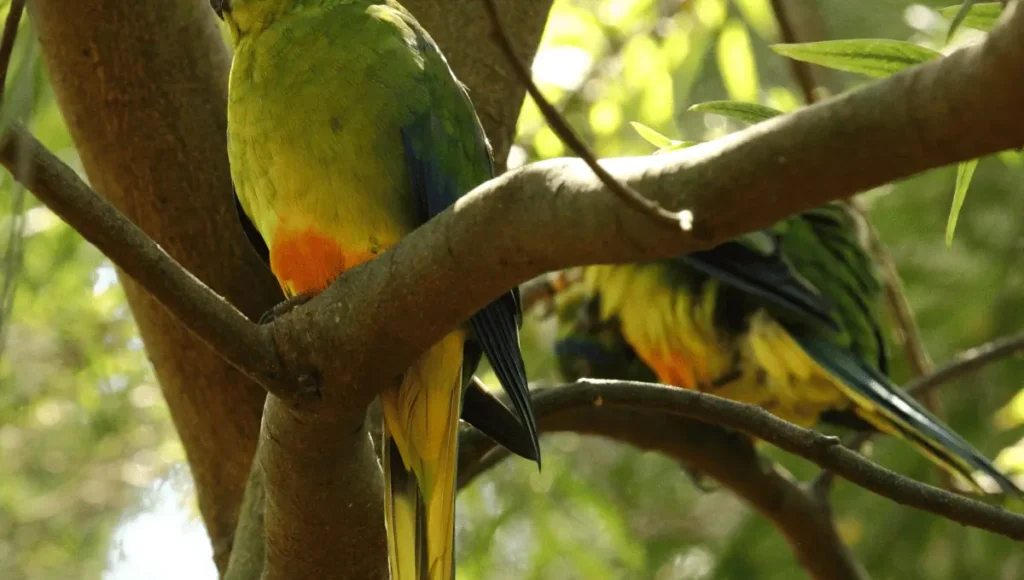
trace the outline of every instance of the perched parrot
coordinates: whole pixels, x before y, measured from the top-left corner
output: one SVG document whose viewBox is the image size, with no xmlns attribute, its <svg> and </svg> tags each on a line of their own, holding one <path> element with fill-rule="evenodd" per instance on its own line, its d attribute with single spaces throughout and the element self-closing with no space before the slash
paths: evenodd
<svg viewBox="0 0 1024 580">
<path fill-rule="evenodd" d="M 456 79 L 436 44 L 410 13 L 393 0 L 211 0 L 227 26 L 234 48 L 228 95 L 228 149 L 232 178 L 245 232 L 272 269 L 286 296 L 296 301 L 321 291 L 346 269 L 372 259 L 493 174 L 491 151 L 465 87 Z M 449 580 L 453 577 L 454 505 L 458 417 L 463 417 L 512 450 L 540 463 L 539 441 L 518 340 L 519 296 L 511 291 L 483 309 L 428 350 L 405 372 L 400 386 L 381 393 L 384 422 L 385 511 L 391 575 L 396 580 Z M 483 351 L 512 402 L 515 414 L 480 390 L 470 387 L 463 408 L 463 394 Z"/>
<path fill-rule="evenodd" d="M 626 265 L 596 265 L 585 268 L 582 281 L 555 297 L 559 328 L 555 349 L 560 368 L 570 381 L 585 375 L 596 378 L 643 380 L 644 371 L 666 384 L 695 389 L 763 407 L 782 418 L 807 427 L 821 420 L 855 428 L 872 428 L 902 438 L 940 466 L 978 485 L 972 474 L 980 470 L 1007 493 L 1020 494 L 1021 490 L 986 458 L 887 378 L 887 354 L 881 327 L 880 282 L 859 237 L 859 224 L 846 205 L 835 203 L 782 220 L 770 228 L 742 236 L 712 249 L 661 261 Z M 638 370 L 637 359 L 647 368 Z"/>
</svg>

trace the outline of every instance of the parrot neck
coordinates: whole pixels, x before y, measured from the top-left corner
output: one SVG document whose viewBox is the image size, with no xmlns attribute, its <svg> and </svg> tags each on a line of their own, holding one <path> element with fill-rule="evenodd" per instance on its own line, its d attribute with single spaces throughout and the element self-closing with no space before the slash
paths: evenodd
<svg viewBox="0 0 1024 580">
<path fill-rule="evenodd" d="M 384 3 L 384 0 L 231 0 L 225 2 L 226 9 L 223 16 L 225 22 L 229 27 L 232 43 L 236 45 L 244 38 L 254 36 L 267 28 L 275 21 L 291 12 L 313 7 L 328 7 L 347 4 L 367 4 Z"/>
</svg>

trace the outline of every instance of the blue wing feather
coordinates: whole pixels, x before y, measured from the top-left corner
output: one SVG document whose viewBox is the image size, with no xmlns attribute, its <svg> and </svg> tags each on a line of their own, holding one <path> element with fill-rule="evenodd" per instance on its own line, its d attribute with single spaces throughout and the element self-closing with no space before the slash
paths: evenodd
<svg viewBox="0 0 1024 580">
<path fill-rule="evenodd" d="M 1006 493 L 1021 494 L 1020 489 L 966 441 L 947 428 L 918 402 L 891 382 L 885 374 L 884 351 L 879 354 L 879 369 L 867 363 L 850 349 L 827 339 L 820 329 L 840 330 L 840 326 L 834 318 L 830 301 L 808 282 L 798 276 L 783 255 L 777 237 L 773 234 L 762 241 L 770 241 L 771 248 L 754 248 L 737 241 L 725 243 L 710 250 L 679 256 L 678 261 L 737 289 L 746 292 L 760 299 L 809 357 L 828 371 L 860 398 L 868 400 L 886 418 L 885 423 L 948 465 L 956 468 L 971 480 L 970 469 L 978 470 L 993 478 Z M 876 326 L 874 339 L 882 344 L 881 332 Z"/>
<path fill-rule="evenodd" d="M 923 406 L 904 391 L 891 383 L 886 376 L 857 357 L 847 349 L 816 337 L 808 336 L 804 333 L 790 331 L 793 338 L 810 357 L 862 397 L 871 401 L 889 420 L 889 424 L 910 440 L 915 442 L 950 466 L 963 466 L 979 470 L 993 479 L 1004 492 L 1016 495 L 1024 495 L 1020 488 L 991 464 L 983 455 L 957 434 L 948 429 Z M 972 477 L 968 469 L 960 468 L 969 481 Z"/>
<path fill-rule="evenodd" d="M 517 294 L 514 289 L 488 305 L 471 317 L 472 340 L 476 341 L 490 362 L 515 411 L 516 422 L 486 420 L 487 417 L 473 415 L 482 413 L 481 408 L 474 404 L 463 408 L 463 417 L 497 442 L 508 442 L 513 439 L 519 440 L 514 446 L 506 445 L 511 451 L 540 463 L 539 435 L 529 395 L 528 384 L 518 338 L 518 327 L 521 317 Z M 425 222 L 449 207 L 464 193 L 457 178 L 445 169 L 441 152 L 451 145 L 452 136 L 446 131 L 440 118 L 428 111 L 413 120 L 402 132 L 406 163 L 421 220 Z M 486 172 L 488 176 L 494 171 L 481 128 L 475 127 L 481 162 L 487 162 Z M 514 426 L 519 426 L 519 433 L 510 432 Z M 493 413 L 495 408 L 490 406 L 488 412 Z"/>
<path fill-rule="evenodd" d="M 772 313 L 780 318 L 798 320 L 804 323 L 813 322 L 837 332 L 839 327 L 831 314 L 831 305 L 825 297 L 794 276 L 791 268 L 782 256 L 777 241 L 773 239 L 775 245 L 770 254 L 763 254 L 737 242 L 727 242 L 708 250 L 679 256 L 677 260 L 686 265 L 765 301 Z"/>
</svg>

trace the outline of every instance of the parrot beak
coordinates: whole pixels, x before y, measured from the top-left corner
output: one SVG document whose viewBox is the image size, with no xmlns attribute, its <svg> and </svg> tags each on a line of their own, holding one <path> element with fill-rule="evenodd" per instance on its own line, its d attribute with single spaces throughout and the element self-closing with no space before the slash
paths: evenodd
<svg viewBox="0 0 1024 580">
<path fill-rule="evenodd" d="M 225 12 L 230 12 L 230 0 L 209 0 L 212 8 L 219 18 L 223 20 Z"/>
</svg>

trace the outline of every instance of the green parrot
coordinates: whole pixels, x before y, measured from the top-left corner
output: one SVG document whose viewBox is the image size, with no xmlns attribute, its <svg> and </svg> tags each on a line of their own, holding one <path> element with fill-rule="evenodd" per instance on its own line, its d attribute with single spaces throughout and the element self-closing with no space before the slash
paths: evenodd
<svg viewBox="0 0 1024 580">
<path fill-rule="evenodd" d="M 465 87 L 456 79 L 434 41 L 407 10 L 392 0 L 211 0 L 227 27 L 234 47 L 228 95 L 228 155 L 243 228 L 280 283 L 285 295 L 295 302 L 321 291 L 345 270 L 375 257 L 494 174 L 490 148 Z M 385 474 L 385 513 L 391 574 L 396 580 L 448 580 L 453 577 L 454 509 L 458 417 L 462 417 L 517 453 L 540 463 L 538 436 L 518 340 L 521 316 L 517 292 L 511 290 L 436 343 L 405 372 L 399 386 L 380 394 L 384 417 L 383 467 Z M 486 355 L 513 405 L 514 413 L 469 382 L 482 353 Z"/>
<path fill-rule="evenodd" d="M 611 379 L 644 380 L 635 363 L 642 361 L 647 373 L 662 383 L 699 390 L 766 408 L 780 417 L 806 427 L 822 420 L 858 429 L 875 429 L 904 439 L 938 465 L 980 487 L 975 470 L 991 478 L 1005 493 L 1020 494 L 1021 490 L 982 455 L 887 378 L 887 355 L 881 325 L 881 284 L 859 236 L 861 225 L 845 204 L 835 203 L 785 219 L 768 229 L 748 234 L 710 249 L 667 260 L 627 265 L 596 265 L 585 268 L 581 282 L 562 291 L 555 299 L 559 328 L 555 349 L 562 373 L 571 381 L 584 376 Z"/>
</svg>

